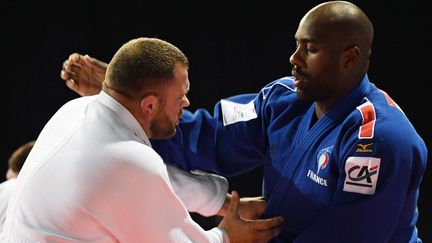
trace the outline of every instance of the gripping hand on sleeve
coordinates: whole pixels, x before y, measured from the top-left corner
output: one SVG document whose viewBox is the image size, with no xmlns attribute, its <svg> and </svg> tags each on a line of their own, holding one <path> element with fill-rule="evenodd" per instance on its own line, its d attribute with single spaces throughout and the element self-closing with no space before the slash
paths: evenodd
<svg viewBox="0 0 432 243">
<path fill-rule="evenodd" d="M 277 217 L 265 219 L 255 219 L 257 220 L 243 219 L 239 214 L 239 196 L 237 192 L 233 191 L 231 197 L 230 204 L 225 216 L 218 226 L 228 233 L 230 243 L 245 242 L 266 242 L 278 235 L 280 231 L 280 227 L 283 221 L 282 217 Z"/>
</svg>

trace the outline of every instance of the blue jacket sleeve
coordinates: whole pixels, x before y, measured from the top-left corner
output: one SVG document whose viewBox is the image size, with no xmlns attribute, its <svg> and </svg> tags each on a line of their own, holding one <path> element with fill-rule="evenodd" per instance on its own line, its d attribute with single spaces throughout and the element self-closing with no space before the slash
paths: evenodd
<svg viewBox="0 0 432 243">
<path fill-rule="evenodd" d="M 199 109 L 193 113 L 186 110 L 181 118 L 176 134 L 173 138 L 164 140 L 152 140 L 152 144 L 154 148 L 162 157 L 166 163 L 175 164 L 187 170 L 192 170 L 196 169 L 213 172 L 226 176 L 233 176 L 255 168 L 261 165 L 264 159 L 266 148 L 266 140 L 265 129 L 262 119 L 253 119 L 224 126 L 221 102 L 218 102 L 215 107 L 213 116 L 207 111 L 203 109 Z M 260 94 L 244 94 L 231 97 L 224 99 L 242 104 L 252 102 L 256 108 L 257 116 L 261 115 L 259 109 L 261 101 Z"/>
</svg>

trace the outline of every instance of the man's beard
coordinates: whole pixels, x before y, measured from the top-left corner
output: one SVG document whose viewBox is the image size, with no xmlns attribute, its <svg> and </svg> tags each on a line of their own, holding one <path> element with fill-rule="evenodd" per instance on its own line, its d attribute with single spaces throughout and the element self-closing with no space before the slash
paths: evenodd
<svg viewBox="0 0 432 243">
<path fill-rule="evenodd" d="M 158 139 L 169 138 L 175 135 L 176 130 L 175 126 L 171 120 L 169 118 L 164 110 L 160 110 L 157 114 L 153 120 L 151 121 L 150 128 L 152 134 L 152 138 L 154 139 Z"/>
<path fill-rule="evenodd" d="M 296 90 L 296 94 L 299 99 L 306 102 L 313 102 L 314 100 L 314 99 L 309 92 L 302 90 L 301 90 L 297 88 Z"/>
</svg>

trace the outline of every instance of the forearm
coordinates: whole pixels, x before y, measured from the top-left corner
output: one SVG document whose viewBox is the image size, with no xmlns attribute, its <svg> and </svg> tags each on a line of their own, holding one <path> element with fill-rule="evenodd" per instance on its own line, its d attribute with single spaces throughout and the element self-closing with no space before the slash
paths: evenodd
<svg viewBox="0 0 432 243">
<path fill-rule="evenodd" d="M 174 190 L 177 195 L 190 212 L 196 212 L 204 216 L 212 216 L 217 214 L 225 203 L 228 189 L 228 183 L 225 178 L 217 175 L 198 171 L 189 172 L 178 168 L 172 165 L 167 165 L 168 175 Z"/>
</svg>

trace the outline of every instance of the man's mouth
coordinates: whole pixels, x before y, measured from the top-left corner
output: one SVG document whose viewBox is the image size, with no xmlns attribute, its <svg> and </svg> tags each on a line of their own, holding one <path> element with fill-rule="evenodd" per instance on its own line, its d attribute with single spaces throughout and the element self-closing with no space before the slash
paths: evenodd
<svg viewBox="0 0 432 243">
<path fill-rule="evenodd" d="M 293 82 L 296 87 L 300 89 L 303 87 L 304 87 L 305 80 L 304 76 L 300 74 L 294 69 L 292 71 L 292 76 L 294 77 L 294 81 Z"/>
</svg>

